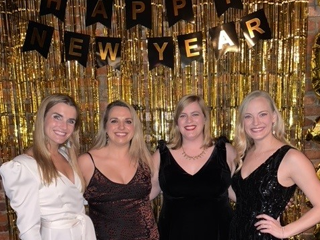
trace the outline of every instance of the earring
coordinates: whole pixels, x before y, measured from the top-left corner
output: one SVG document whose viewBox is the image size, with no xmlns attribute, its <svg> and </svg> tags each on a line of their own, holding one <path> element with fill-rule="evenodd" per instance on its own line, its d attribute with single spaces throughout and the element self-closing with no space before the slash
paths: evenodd
<svg viewBox="0 0 320 240">
<path fill-rule="evenodd" d="M 275 123 L 273 123 L 272 126 L 272 134 L 275 135 Z"/>
</svg>

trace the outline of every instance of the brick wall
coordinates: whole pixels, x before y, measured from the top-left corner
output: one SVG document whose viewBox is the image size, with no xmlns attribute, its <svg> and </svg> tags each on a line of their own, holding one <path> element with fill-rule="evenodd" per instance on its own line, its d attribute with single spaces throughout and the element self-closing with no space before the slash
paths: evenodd
<svg viewBox="0 0 320 240">
<path fill-rule="evenodd" d="M 313 90 L 311 82 L 311 61 L 312 47 L 314 43 L 315 37 L 320 31 L 320 8 L 316 0 L 309 0 L 309 9 L 308 32 L 307 57 L 307 63 L 306 86 L 305 90 L 306 92 L 304 101 L 305 105 L 305 126 L 304 128 L 305 132 L 312 126 L 316 117 L 320 116 L 320 98 L 316 97 Z M 6 205 L 4 193 L 2 188 L 0 185 L 0 240 L 9 240 L 8 225 L 8 220 L 6 212 Z M 311 141 L 305 143 L 305 147 L 304 151 L 308 157 L 312 160 L 316 167 L 320 162 L 320 144 Z M 304 233 L 303 237 L 305 240 L 314 239 L 312 235 L 312 229 Z M 103 88 L 100 85 L 101 91 L 99 92 L 103 92 Z M 98 72 L 98 78 L 100 74 L 104 74 Z"/>
</svg>

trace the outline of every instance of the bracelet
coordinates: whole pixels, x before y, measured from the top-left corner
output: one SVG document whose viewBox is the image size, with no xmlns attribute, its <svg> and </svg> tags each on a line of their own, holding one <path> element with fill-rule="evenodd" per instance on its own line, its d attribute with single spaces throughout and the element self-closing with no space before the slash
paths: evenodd
<svg viewBox="0 0 320 240">
<path fill-rule="evenodd" d="M 282 234 L 282 238 L 280 239 L 284 239 L 284 233 L 285 227 L 283 225 L 281 228 Z"/>
</svg>

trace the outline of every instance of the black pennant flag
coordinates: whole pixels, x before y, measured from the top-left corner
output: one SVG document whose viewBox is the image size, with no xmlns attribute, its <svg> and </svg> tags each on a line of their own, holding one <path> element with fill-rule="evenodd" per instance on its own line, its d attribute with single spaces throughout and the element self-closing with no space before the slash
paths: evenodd
<svg viewBox="0 0 320 240">
<path fill-rule="evenodd" d="M 63 22 L 64 22 L 65 14 L 66 10 L 67 0 L 41 0 L 40 9 L 40 16 L 46 15 L 48 14 L 52 14 L 54 15 Z"/>
<path fill-rule="evenodd" d="M 195 60 L 201 62 L 203 61 L 202 52 L 202 32 L 194 32 L 196 33 L 192 33 L 178 36 L 178 41 L 181 58 L 181 65 L 184 66 L 189 64 L 193 61 Z"/>
<path fill-rule="evenodd" d="M 89 26 L 98 22 L 99 22 L 108 28 L 111 28 L 112 11 L 113 1 L 113 0 L 87 0 L 86 22 L 86 26 Z"/>
<path fill-rule="evenodd" d="M 209 33 L 212 41 L 213 50 L 214 48 L 215 57 L 217 60 L 224 54 L 228 52 L 238 52 L 239 50 L 239 43 L 238 38 L 235 27 L 235 23 L 234 22 L 230 22 L 219 26 L 209 29 Z"/>
<path fill-rule="evenodd" d="M 30 21 L 29 22 L 27 31 L 26 36 L 22 50 L 23 52 L 27 51 L 36 50 L 44 57 L 47 58 L 47 57 L 51 43 L 52 37 L 54 30 L 54 28 L 49 26 L 44 25 L 36 22 Z"/>
<path fill-rule="evenodd" d="M 148 38 L 148 54 L 149 66 L 149 70 L 151 70 L 161 64 L 173 69 L 174 65 L 174 57 L 173 59 L 174 53 L 173 38 L 171 37 L 162 37 L 158 38 Z"/>
<path fill-rule="evenodd" d="M 137 1 L 131 0 L 126 0 L 126 29 L 129 29 L 139 24 L 146 27 L 150 29 L 152 28 L 151 25 L 152 20 L 151 19 L 152 16 L 151 11 L 151 1 L 149 0 L 141 0 Z"/>
<path fill-rule="evenodd" d="M 230 8 L 241 9 L 243 9 L 243 5 L 241 0 L 214 0 L 215 2 L 215 6 L 217 13 L 218 17 L 219 17 L 224 13 Z"/>
<path fill-rule="evenodd" d="M 240 20 L 240 25 L 244 35 L 246 41 L 249 47 L 251 47 L 255 45 L 259 39 L 271 39 L 272 37 L 271 31 L 265 14 L 263 10 L 264 9 L 261 9 L 244 17 Z"/>
<path fill-rule="evenodd" d="M 194 20 L 194 15 L 192 5 L 192 0 L 178 0 L 180 1 L 165 0 L 167 16 L 169 25 L 169 27 L 173 26 L 176 23 L 181 20 L 190 21 Z"/>
<path fill-rule="evenodd" d="M 100 37 L 96 37 L 96 54 L 95 52 L 96 60 L 96 66 L 100 68 L 106 65 L 108 65 L 115 69 L 119 70 L 120 69 L 121 61 L 121 38 Z"/>
<path fill-rule="evenodd" d="M 64 37 L 65 41 L 65 48 L 66 60 L 77 60 L 82 66 L 86 67 L 89 49 L 90 36 L 88 35 L 77 33 L 65 31 Z"/>
</svg>

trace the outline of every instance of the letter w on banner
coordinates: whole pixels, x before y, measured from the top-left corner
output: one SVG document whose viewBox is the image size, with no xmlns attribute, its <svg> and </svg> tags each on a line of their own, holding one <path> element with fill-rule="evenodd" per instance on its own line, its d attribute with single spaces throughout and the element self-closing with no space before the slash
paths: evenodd
<svg viewBox="0 0 320 240">
<path fill-rule="evenodd" d="M 100 37 L 96 37 L 96 54 L 95 52 L 96 60 L 96 66 L 100 68 L 101 67 L 108 65 L 115 69 L 120 70 L 121 60 L 121 38 Z"/>
</svg>

